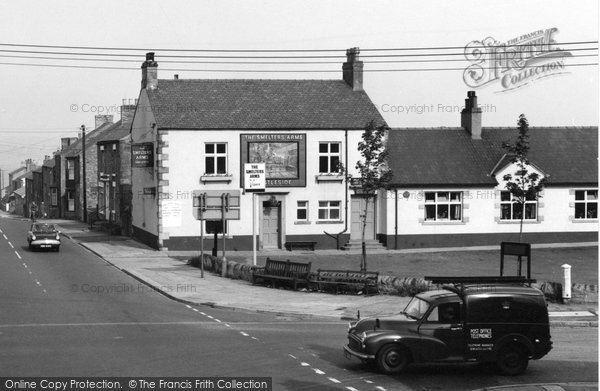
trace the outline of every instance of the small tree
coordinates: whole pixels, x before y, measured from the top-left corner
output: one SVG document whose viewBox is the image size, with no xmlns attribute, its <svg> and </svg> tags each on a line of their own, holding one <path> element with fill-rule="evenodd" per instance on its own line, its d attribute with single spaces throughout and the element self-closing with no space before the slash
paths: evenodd
<svg viewBox="0 0 600 391">
<path fill-rule="evenodd" d="M 503 143 L 502 147 L 506 152 L 512 163 L 517 165 L 517 171 L 513 174 L 506 174 L 503 178 L 506 183 L 506 188 L 519 206 L 520 208 L 520 221 L 519 242 L 522 242 L 523 224 L 526 210 L 525 205 L 527 200 L 538 200 L 545 184 L 545 178 L 541 178 L 538 173 L 528 171 L 529 162 L 527 156 L 530 149 L 528 132 L 529 125 L 525 115 L 521 114 L 518 120 L 518 135 L 515 143 Z"/>
<path fill-rule="evenodd" d="M 359 172 L 359 184 L 360 188 L 359 192 L 365 196 L 365 208 L 361 217 L 362 221 L 361 243 L 362 251 L 361 266 L 361 271 L 366 271 L 367 267 L 365 234 L 367 222 L 369 201 L 375 197 L 377 190 L 386 187 L 392 177 L 392 172 L 388 167 L 386 161 L 388 153 L 385 147 L 384 137 L 389 128 L 385 125 L 376 126 L 374 120 L 366 124 L 362 139 L 359 143 L 358 149 L 362 157 L 356 164 L 356 168 Z"/>
</svg>

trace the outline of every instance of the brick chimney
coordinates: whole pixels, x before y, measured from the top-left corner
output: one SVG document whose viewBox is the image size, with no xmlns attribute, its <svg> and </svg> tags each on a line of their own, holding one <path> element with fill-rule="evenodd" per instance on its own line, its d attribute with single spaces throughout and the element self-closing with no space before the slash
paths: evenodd
<svg viewBox="0 0 600 391">
<path fill-rule="evenodd" d="M 123 103 L 120 108 L 122 125 L 123 124 L 127 124 L 131 123 L 136 107 L 136 105 L 135 104 L 131 104 L 132 100 L 130 98 L 129 100 L 123 99 Z"/>
<path fill-rule="evenodd" d="M 359 55 L 360 51 L 358 47 L 347 49 L 346 53 L 347 57 L 347 62 L 343 63 L 343 79 L 347 84 L 353 88 L 353 91 L 363 91 L 363 62 L 359 60 Z"/>
<path fill-rule="evenodd" d="M 472 139 L 480 140 L 482 131 L 482 112 L 481 108 L 477 104 L 477 97 L 475 91 L 468 91 L 468 97 L 465 101 L 465 108 L 461 112 L 461 127 L 467 131 L 471 134 Z"/>
<path fill-rule="evenodd" d="M 78 138 L 76 137 L 67 137 L 65 138 L 61 138 L 61 150 L 62 150 L 78 140 Z"/>
<path fill-rule="evenodd" d="M 112 124 L 113 122 L 113 115 L 95 115 L 95 129 L 107 123 Z"/>
<path fill-rule="evenodd" d="M 154 52 L 147 52 L 146 55 L 146 60 L 141 67 L 142 71 L 142 75 L 141 88 L 146 89 L 152 90 L 157 88 L 158 83 L 157 72 L 158 63 L 154 59 Z"/>
</svg>

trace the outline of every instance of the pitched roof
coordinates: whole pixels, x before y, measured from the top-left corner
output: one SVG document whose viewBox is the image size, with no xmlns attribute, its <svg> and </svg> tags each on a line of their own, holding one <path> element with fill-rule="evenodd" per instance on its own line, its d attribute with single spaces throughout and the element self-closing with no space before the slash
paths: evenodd
<svg viewBox="0 0 600 391">
<path fill-rule="evenodd" d="M 122 123 L 124 122 L 120 120 L 114 124 L 109 128 L 102 132 L 102 134 L 97 137 L 96 140 L 97 143 L 111 141 L 117 141 L 129 136 L 130 132 L 131 122 Z"/>
<path fill-rule="evenodd" d="M 424 187 L 447 186 L 495 186 L 497 183 L 491 173 L 503 157 L 502 142 L 514 142 L 517 135 L 517 128 L 483 128 L 481 141 L 472 139 L 469 133 L 461 128 L 411 128 L 409 129 L 392 129 L 388 137 L 389 165 L 393 172 L 392 185 L 397 186 L 420 186 Z M 530 150 L 527 158 L 547 175 L 547 185 L 582 184 L 598 184 L 598 127 L 531 127 L 529 131 Z"/>
<path fill-rule="evenodd" d="M 281 80 L 215 79 L 167 80 L 159 79 L 157 89 L 147 91 L 158 128 L 169 129 L 363 129 L 368 121 L 373 120 L 380 125 L 385 122 L 365 91 L 355 91 L 342 80 Z"/>
<path fill-rule="evenodd" d="M 22 198 L 24 198 L 25 194 L 26 187 L 21 187 L 17 189 L 11 194 L 15 194 L 21 197 Z"/>
<path fill-rule="evenodd" d="M 105 131 L 112 127 L 115 124 L 109 123 L 105 123 L 86 134 L 86 150 L 92 146 L 94 146 L 98 137 L 100 137 L 103 133 Z M 82 138 L 78 138 L 75 142 L 66 147 L 61 153 L 63 155 L 67 157 L 74 157 L 80 155 L 81 151 Z"/>
</svg>

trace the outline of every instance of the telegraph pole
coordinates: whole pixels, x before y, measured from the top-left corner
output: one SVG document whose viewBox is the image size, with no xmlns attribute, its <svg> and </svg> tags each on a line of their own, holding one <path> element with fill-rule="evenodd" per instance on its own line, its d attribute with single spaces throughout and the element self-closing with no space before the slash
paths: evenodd
<svg viewBox="0 0 600 391">
<path fill-rule="evenodd" d="M 83 174 L 82 177 L 83 199 L 83 222 L 86 223 L 87 221 L 87 194 L 86 187 L 87 189 L 86 178 L 86 147 L 85 143 L 86 139 L 86 130 L 85 125 L 81 125 L 82 135 L 82 170 Z"/>
</svg>

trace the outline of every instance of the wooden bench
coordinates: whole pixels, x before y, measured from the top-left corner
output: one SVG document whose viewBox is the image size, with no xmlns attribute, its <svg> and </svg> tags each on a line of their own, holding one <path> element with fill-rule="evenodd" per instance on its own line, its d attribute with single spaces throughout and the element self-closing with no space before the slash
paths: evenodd
<svg viewBox="0 0 600 391">
<path fill-rule="evenodd" d="M 292 262 L 288 260 L 287 261 L 283 261 L 267 258 L 265 266 L 260 268 L 256 268 L 253 272 L 252 281 L 255 284 L 257 279 L 261 279 L 264 281 L 271 281 L 275 285 L 276 282 L 282 282 L 291 283 L 296 290 L 298 284 L 304 284 L 308 285 L 308 278 L 310 274 L 311 262 L 307 263 Z"/>
<path fill-rule="evenodd" d="M 287 249 L 292 252 L 293 248 L 309 248 L 313 251 L 314 251 L 316 243 L 318 242 L 314 241 L 288 241 L 285 244 L 286 249 Z"/>
<path fill-rule="evenodd" d="M 318 269 L 316 274 L 313 274 L 312 284 L 319 290 L 326 288 L 334 288 L 337 294 L 341 291 L 345 292 L 351 290 L 355 292 L 363 291 L 366 295 L 370 292 L 379 292 L 378 285 L 378 278 L 379 272 L 358 271 L 344 270 L 332 270 Z"/>
</svg>

